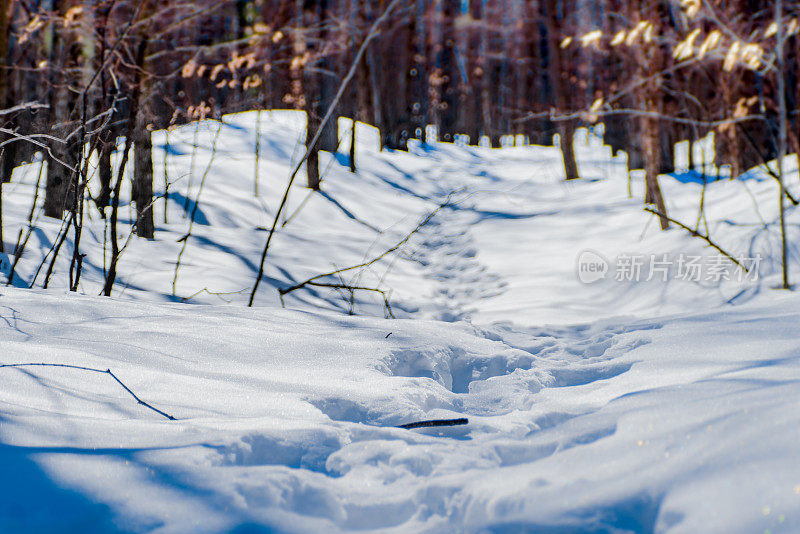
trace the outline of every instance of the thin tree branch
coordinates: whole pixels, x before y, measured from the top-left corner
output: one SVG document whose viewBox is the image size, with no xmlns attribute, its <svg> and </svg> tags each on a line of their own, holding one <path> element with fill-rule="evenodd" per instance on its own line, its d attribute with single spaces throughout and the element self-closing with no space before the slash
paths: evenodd
<svg viewBox="0 0 800 534">
<path fill-rule="evenodd" d="M 648 207 L 643 210 L 657 216 L 665 218 L 669 221 L 689 232 L 692 236 L 700 238 L 707 242 L 710 246 L 732 261 L 736 265 L 747 273 L 749 273 L 750 269 L 744 265 L 729 253 L 723 249 L 708 236 L 692 228 L 677 220 Z"/>
<path fill-rule="evenodd" d="M 49 109 L 49 105 L 41 104 L 35 101 L 31 102 L 23 103 L 10 108 L 4 109 L 0 109 L 0 116 L 10 115 L 16 113 L 20 111 L 38 109 Z"/>
<path fill-rule="evenodd" d="M 348 284 L 343 282 L 339 283 L 309 282 L 307 280 L 302 287 L 289 288 L 285 290 L 279 289 L 280 298 L 282 306 L 285 307 L 283 296 L 293 291 L 307 286 L 316 287 L 322 287 L 349 291 L 351 295 L 350 310 L 350 315 L 353 315 L 353 300 L 355 291 L 365 291 L 378 293 L 382 295 L 386 312 L 387 318 L 395 319 L 386 290 L 378 288 L 368 287 Z M 346 297 L 343 293 L 341 296 Z"/>
<path fill-rule="evenodd" d="M 176 418 L 144 401 L 139 397 L 125 384 L 109 369 L 104 370 L 95 368 L 66 364 L 44 363 L 20 363 L 18 364 L 6 364 L 0 365 L 0 368 L 46 367 L 53 367 L 74 369 L 108 375 L 112 378 L 140 404 L 170 420 L 176 420 Z"/>
</svg>

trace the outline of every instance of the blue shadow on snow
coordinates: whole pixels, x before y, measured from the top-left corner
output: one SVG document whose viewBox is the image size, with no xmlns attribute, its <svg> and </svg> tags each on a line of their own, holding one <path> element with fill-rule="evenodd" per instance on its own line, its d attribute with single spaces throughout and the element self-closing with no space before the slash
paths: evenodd
<svg viewBox="0 0 800 534">
<path fill-rule="evenodd" d="M 729 179 L 728 175 L 706 175 L 694 170 L 688 170 L 690 171 L 676 172 L 667 174 L 677 181 L 684 184 L 693 183 L 702 185 L 704 183 L 708 184 Z M 737 179 L 742 181 L 753 180 L 760 182 L 765 180 L 770 177 L 757 169 L 752 169 L 740 175 Z"/>
</svg>

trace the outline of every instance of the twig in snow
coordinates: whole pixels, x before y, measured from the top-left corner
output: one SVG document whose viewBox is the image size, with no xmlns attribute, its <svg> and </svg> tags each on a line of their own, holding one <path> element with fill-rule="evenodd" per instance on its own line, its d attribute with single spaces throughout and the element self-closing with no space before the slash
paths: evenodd
<svg viewBox="0 0 800 534">
<path fill-rule="evenodd" d="M 397 426 L 397 428 L 410 429 L 428 427 L 438 427 L 453 426 L 468 425 L 468 418 L 457 418 L 459 419 L 441 420 L 429 420 L 409 423 Z"/>
<path fill-rule="evenodd" d="M 17 364 L 6 364 L 0 365 L 0 368 L 46 367 L 54 367 L 74 369 L 102 374 L 106 374 L 111 377 L 140 404 L 170 420 L 176 420 L 176 418 L 154 407 L 140 398 L 126 385 L 109 369 L 104 370 L 95 368 L 66 364 L 44 363 L 21 363 Z"/>
<path fill-rule="evenodd" d="M 315 287 L 319 287 L 344 290 L 351 292 L 351 310 L 350 315 L 353 315 L 352 306 L 352 302 L 356 291 L 365 291 L 377 293 L 382 296 L 386 313 L 386 318 L 396 319 L 393 313 L 386 290 L 376 288 L 345 284 L 347 283 L 327 283 L 311 281 L 306 281 L 302 287 L 308 286 Z M 295 289 L 290 289 L 284 290 L 279 288 L 279 294 L 282 305 L 284 305 L 283 295 Z"/>
<path fill-rule="evenodd" d="M 645 211 L 657 216 L 665 218 L 690 233 L 692 236 L 701 238 L 709 244 L 713 248 L 725 256 L 747 273 L 750 272 L 749 268 L 744 265 L 713 241 L 709 236 L 698 231 L 668 216 L 650 208 L 645 208 Z"/>
</svg>

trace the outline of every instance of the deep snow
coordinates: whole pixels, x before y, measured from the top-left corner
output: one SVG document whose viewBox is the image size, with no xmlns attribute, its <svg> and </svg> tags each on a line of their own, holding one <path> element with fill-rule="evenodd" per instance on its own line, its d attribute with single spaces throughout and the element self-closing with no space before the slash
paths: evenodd
<svg viewBox="0 0 800 534">
<path fill-rule="evenodd" d="M 641 206 L 641 176 L 634 176 L 631 200 L 622 158 L 613 159 L 598 138 L 583 132 L 576 144 L 585 181 L 562 182 L 557 149 L 541 147 L 490 149 L 441 144 L 412 147 L 409 154 L 377 152 L 373 130 L 361 125 L 357 175 L 347 172 L 345 156 L 323 157 L 323 196 L 295 187 L 288 212 L 294 215 L 275 241 L 256 308 L 244 308 L 265 235 L 302 132 L 298 114 L 263 112 L 258 199 L 253 196 L 255 113 L 180 128 L 169 134 L 168 179 L 173 182 L 165 225 L 162 202 L 156 205 L 157 240 L 130 242 L 113 299 L 64 293 L 66 260 L 59 265 L 50 290 L 0 289 L 0 363 L 49 362 L 110 369 L 141 398 L 179 419 L 171 422 L 140 405 L 107 375 L 63 368 L 0 368 L 0 469 L 6 482 L 0 501 L 0 532 L 274 532 L 394 531 L 399 532 L 800 532 L 800 394 L 799 297 L 770 289 L 778 283 L 775 184 L 755 170 L 750 179 L 709 183 L 704 198 L 708 228 L 715 240 L 734 255 L 761 256 L 758 279 L 685 281 L 670 273 L 666 280 L 616 281 L 613 262 L 621 256 L 697 255 L 713 262 L 716 253 L 680 229 L 662 233 Z M 357 264 L 393 246 L 452 193 L 452 199 L 404 247 L 371 268 L 346 274 L 348 281 L 389 291 L 393 321 L 377 295 L 360 291 L 353 299 L 322 288 L 292 292 L 281 310 L 276 289 L 335 268 Z M 6 187 L 6 236 L 14 234 L 25 219 L 39 166 L 24 167 Z M 697 218 L 702 184 L 662 176 L 671 215 L 693 225 Z M 96 216 L 88 224 L 83 292 L 96 295 L 102 282 L 104 224 Z M 40 219 L 18 270 L 17 286 L 28 285 L 59 224 Z M 607 278 L 590 285 L 580 282 L 576 262 L 587 249 L 611 262 Z M 407 431 L 394 426 L 419 419 L 469 417 L 467 427 Z M 175 263 L 205 169 L 207 175 L 173 295 Z M 163 159 L 166 136 L 157 131 L 155 161 Z M 792 243 L 797 242 L 799 219 L 790 209 Z"/>
</svg>

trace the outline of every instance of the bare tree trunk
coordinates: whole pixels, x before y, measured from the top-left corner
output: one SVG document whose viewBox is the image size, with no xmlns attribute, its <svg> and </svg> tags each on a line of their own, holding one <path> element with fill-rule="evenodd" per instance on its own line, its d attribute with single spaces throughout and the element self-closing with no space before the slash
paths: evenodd
<svg viewBox="0 0 800 534">
<path fill-rule="evenodd" d="M 492 77 L 491 72 L 494 60 L 490 57 L 488 27 L 492 22 L 490 14 L 485 9 L 481 9 L 483 17 L 480 32 L 480 38 L 479 51 L 481 75 L 480 94 L 482 119 L 482 135 L 489 137 L 492 148 L 499 148 L 499 139 L 496 135 L 494 130 L 493 115 L 493 109 L 491 97 L 491 87 Z M 487 5 L 482 3 L 483 8 Z"/>
<path fill-rule="evenodd" d="M 552 55 L 548 59 L 547 68 L 550 90 L 549 101 L 557 107 L 568 105 L 569 101 L 564 90 L 567 64 L 562 56 L 563 52 L 559 43 L 561 37 L 559 32 L 563 30 L 563 21 L 559 16 L 561 5 L 560 1 L 551 0 L 545 4 L 546 9 L 545 15 L 550 25 L 547 36 L 549 49 Z M 575 129 L 575 123 L 572 119 L 558 123 L 558 128 L 566 180 L 578 179 L 579 175 L 573 145 Z"/>
<path fill-rule="evenodd" d="M 73 176 L 77 173 L 52 158 L 48 158 L 47 177 L 45 189 L 44 210 L 45 216 L 58 219 L 62 218 L 64 210 L 73 211 L 74 198 Z M 59 143 L 53 143 L 50 149 L 56 158 L 74 167 L 77 163 L 74 153 L 73 142 L 63 148 Z M 62 128 L 61 135 L 66 133 Z"/>
<path fill-rule="evenodd" d="M 660 215 L 659 217 L 662 230 L 669 229 L 669 222 L 665 204 L 658 180 L 658 172 L 660 168 L 661 145 L 659 140 L 657 123 L 654 119 L 645 118 L 642 119 L 645 124 L 643 129 L 645 133 L 644 137 L 645 159 L 646 187 L 646 202 L 655 205 Z"/>
<path fill-rule="evenodd" d="M 407 151 L 407 142 L 414 134 L 412 125 L 413 103 L 413 84 L 416 80 L 414 61 L 415 56 L 414 43 L 415 13 L 410 9 L 407 14 L 399 15 L 394 27 L 383 36 L 377 49 L 379 57 L 383 58 L 381 72 L 383 94 L 394 96 L 383 100 L 383 125 L 381 126 L 382 142 L 385 147 L 395 150 Z"/>
<path fill-rule="evenodd" d="M 321 121 L 315 110 L 308 109 L 307 116 L 308 125 L 306 133 L 306 147 L 310 149 L 306 163 L 307 175 L 307 187 L 313 190 L 320 190 L 319 151 L 317 146 L 310 146 Z"/>
<path fill-rule="evenodd" d="M 54 136 L 65 140 L 70 132 L 70 121 L 76 101 L 74 93 L 70 90 L 71 72 L 75 67 L 78 46 L 70 30 L 56 24 L 52 32 L 51 65 L 50 111 L 51 123 L 60 125 L 52 130 Z M 75 202 L 75 182 L 77 175 L 75 168 L 78 161 L 77 152 L 80 148 L 73 135 L 72 141 L 66 143 L 50 142 L 50 150 L 55 158 L 49 158 L 45 191 L 44 208 L 44 216 L 61 219 L 64 209 L 73 211 Z M 62 2 L 61 9 L 64 13 L 70 8 L 72 2 Z M 66 162 L 73 170 L 60 163 Z"/>
<path fill-rule="evenodd" d="M 785 203 L 785 194 L 783 164 L 787 143 L 787 110 L 784 66 L 785 68 L 784 47 L 783 8 L 782 0 L 776 0 L 775 7 L 775 20 L 777 25 L 776 70 L 778 91 L 779 111 L 778 151 L 776 159 L 778 178 L 780 188 L 779 195 L 779 203 L 781 238 L 782 275 L 783 282 L 783 289 L 790 289 L 788 266 L 788 248 L 786 230 Z"/>
<path fill-rule="evenodd" d="M 338 70 L 335 59 L 328 56 L 328 52 L 323 51 L 323 55 L 320 60 L 318 80 L 319 80 L 319 109 L 327 110 L 336 93 L 337 85 L 336 77 Z M 339 144 L 338 131 L 338 113 L 335 113 L 325 127 L 318 141 L 319 149 L 333 153 L 337 152 Z M 332 21 L 329 10 L 331 3 L 327 0 L 319 0 L 317 17 L 320 25 L 319 39 L 322 44 L 334 39 Z"/>
<path fill-rule="evenodd" d="M 0 7 L 0 109 L 8 106 L 10 98 L 9 91 L 8 75 L 9 55 L 9 32 L 11 3 L 10 2 Z M 15 156 L 12 152 L 14 143 L 11 143 L 0 149 L 0 253 L 4 252 L 3 231 L 3 220 L 2 203 L 3 199 L 2 188 L 2 184 L 10 180 L 13 169 Z M 0 142 L 4 141 L 5 137 L 0 134 Z"/>
<path fill-rule="evenodd" d="M 302 87 L 302 100 L 307 119 L 305 143 L 308 151 L 308 157 L 306 162 L 307 180 L 307 187 L 313 190 L 320 190 L 319 156 L 320 143 L 318 141 L 315 146 L 310 146 L 321 124 L 320 109 L 321 104 L 320 100 L 322 76 L 316 72 L 317 65 L 313 65 L 309 62 L 299 69 L 297 76 L 301 81 L 298 85 Z M 313 28 L 319 25 L 320 19 L 318 7 L 311 3 L 306 4 L 302 2 L 298 4 L 300 20 L 304 26 Z M 306 51 L 312 55 L 323 46 L 318 41 L 318 37 L 313 36 L 304 38 L 302 34 L 298 34 L 294 49 Z"/>
<path fill-rule="evenodd" d="M 102 292 L 104 296 L 110 296 L 116 279 L 117 271 L 117 264 L 120 256 L 119 243 L 117 229 L 117 223 L 120 199 L 121 186 L 124 175 L 124 171 L 127 164 L 131 146 L 132 137 L 127 137 L 123 151 L 119 168 L 117 172 L 117 179 L 114 186 L 113 195 L 111 203 L 111 211 L 109 225 L 109 239 L 111 246 L 111 255 L 104 285 Z M 137 102 L 137 95 L 134 93 L 133 103 Z"/>
<path fill-rule="evenodd" d="M 460 10 L 461 4 L 460 0 L 443 0 L 443 15 L 439 62 L 442 76 L 441 99 L 439 117 L 439 124 L 440 128 L 439 135 L 440 140 L 446 142 L 454 142 L 458 120 L 459 82 L 460 77 L 457 64 L 458 60 L 457 56 L 455 20 Z"/>
<path fill-rule="evenodd" d="M 136 229 L 137 236 L 149 239 L 154 239 L 153 184 L 152 136 L 148 128 L 148 98 L 149 92 L 147 74 L 147 53 L 150 48 L 150 37 L 149 30 L 153 28 L 152 20 L 140 30 L 136 62 L 137 68 L 143 73 L 136 78 L 137 104 L 135 111 L 135 119 L 128 124 L 133 129 L 128 135 L 132 136 L 134 147 L 134 172 L 132 188 L 132 195 L 137 214 Z M 155 2 L 144 0 L 141 16 L 144 21 L 153 13 Z"/>
<path fill-rule="evenodd" d="M 154 218 L 152 206 L 153 200 L 153 172 L 151 132 L 147 128 L 145 113 L 140 110 L 137 116 L 132 133 L 134 148 L 134 172 L 132 194 L 134 202 L 136 206 L 137 218 L 136 230 L 137 236 L 149 239 L 154 238 Z"/>
<path fill-rule="evenodd" d="M 370 95 L 373 111 L 372 121 L 374 126 L 378 127 L 379 129 L 383 127 L 383 116 L 381 111 L 382 101 L 378 83 L 377 68 L 375 54 L 371 47 L 365 55 L 365 60 L 368 70 L 368 74 L 370 89 Z M 381 136 L 381 148 L 383 148 L 383 136 Z"/>
<path fill-rule="evenodd" d="M 319 155 L 319 142 L 314 147 L 310 146 L 319 128 L 321 121 L 319 114 L 319 100 L 317 97 L 319 89 L 318 78 L 310 70 L 306 70 L 306 75 L 304 81 L 305 109 L 307 118 L 306 137 L 305 143 L 310 152 L 306 163 L 307 177 L 307 187 L 313 190 L 319 190 L 320 186 Z"/>
<path fill-rule="evenodd" d="M 354 117 L 352 121 L 351 132 L 351 139 L 349 151 L 349 168 L 352 173 L 356 173 L 357 169 L 355 160 L 356 150 L 356 120 Z"/>
<path fill-rule="evenodd" d="M 658 126 L 661 149 L 660 174 L 669 174 L 675 172 L 674 155 L 675 136 L 674 133 L 674 125 L 661 122 Z"/>
<path fill-rule="evenodd" d="M 560 141 L 561 149 L 566 180 L 580 179 L 574 149 L 575 122 L 571 119 L 560 123 L 559 127 Z"/>
<path fill-rule="evenodd" d="M 12 3 L 8 3 L 0 7 L 0 109 L 12 107 L 13 103 L 13 98 L 9 81 L 9 71 L 11 63 L 9 55 L 10 53 L 9 38 Z M 0 149 L 0 183 L 11 181 L 11 175 L 16 162 L 16 143 L 9 143 Z M 4 134 L 0 134 L 0 143 L 8 138 Z M 2 252 L 2 242 L 0 238 L 0 252 Z"/>
<path fill-rule="evenodd" d="M 428 70 L 427 61 L 427 49 L 425 15 L 426 4 L 424 0 L 415 0 L 413 10 L 411 14 L 411 27 L 407 53 L 410 62 L 409 79 L 407 87 L 410 124 L 409 138 L 418 136 L 421 141 L 425 141 L 425 130 L 427 119 L 427 74 Z"/>
<path fill-rule="evenodd" d="M 0 183 L 7 183 L 11 181 L 13 173 L 13 171 L 17 164 L 17 143 L 9 143 L 0 150 Z M 8 138 L 0 133 L 0 142 Z"/>
<path fill-rule="evenodd" d="M 111 155 L 114 149 L 114 145 L 111 139 L 114 135 L 109 135 L 108 132 L 103 132 L 100 143 L 101 145 L 98 154 L 98 176 L 101 188 L 96 200 L 96 204 L 101 214 L 105 219 L 105 208 L 109 206 L 111 191 L 112 174 Z"/>
</svg>

